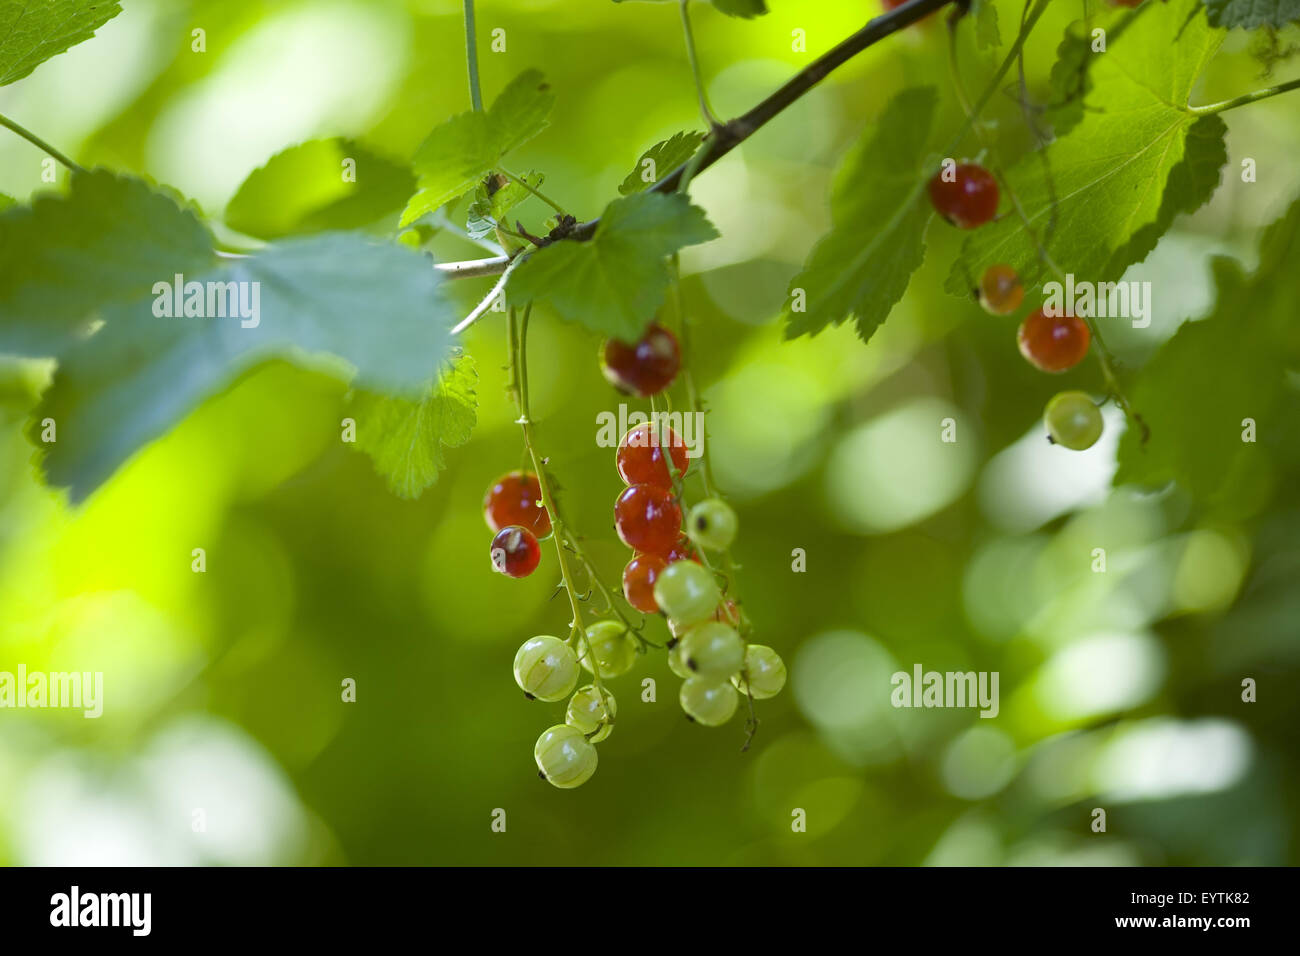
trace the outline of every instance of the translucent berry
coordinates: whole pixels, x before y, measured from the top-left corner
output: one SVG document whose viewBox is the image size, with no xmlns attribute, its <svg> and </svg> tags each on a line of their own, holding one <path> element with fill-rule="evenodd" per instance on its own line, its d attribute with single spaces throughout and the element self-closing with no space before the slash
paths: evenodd
<svg viewBox="0 0 1300 956">
<path fill-rule="evenodd" d="M 1090 342 L 1090 332 L 1087 324 L 1082 318 L 1067 316 L 1048 316 L 1041 307 L 1028 316 L 1019 328 L 1018 341 L 1020 352 L 1031 364 L 1043 371 L 1053 373 L 1063 372 L 1078 364 L 1087 354 Z"/>
<path fill-rule="evenodd" d="M 581 731 L 562 723 L 543 731 L 535 746 L 535 760 L 541 776 L 556 788 L 569 789 L 582 785 L 593 775 L 597 767 L 598 759 L 596 748 Z"/>
<path fill-rule="evenodd" d="M 673 674 L 683 679 L 694 676 L 685 663 L 681 651 L 681 642 L 677 641 L 668 651 L 667 657 L 669 667 Z"/>
<path fill-rule="evenodd" d="M 692 548 L 689 540 L 685 538 L 681 538 L 664 556 L 670 564 L 676 561 L 685 560 L 694 561 L 699 563 L 698 555 Z"/>
<path fill-rule="evenodd" d="M 614 696 L 606 690 L 597 688 L 589 684 L 580 688 L 575 692 L 568 705 L 565 723 L 587 736 L 590 742 L 597 743 L 607 738 L 612 731 L 615 720 L 617 707 Z"/>
<path fill-rule="evenodd" d="M 648 397 L 659 393 L 669 386 L 677 375 L 680 365 L 680 348 L 673 333 L 656 323 L 652 323 L 640 340 L 630 344 L 614 339 L 606 340 L 603 349 L 602 371 L 606 379 L 619 390 L 638 397 Z"/>
<path fill-rule="evenodd" d="M 685 444 L 673 430 L 665 425 L 659 429 L 648 422 L 629 429 L 620 442 L 616 458 L 617 471 L 627 485 L 647 484 L 666 489 L 672 488 L 672 477 L 664 454 L 665 447 L 669 451 L 676 475 L 685 475 L 689 465 Z"/>
<path fill-rule="evenodd" d="M 995 315 L 1007 315 L 1016 311 L 1023 302 L 1024 289 L 1019 276 L 1011 266 L 1002 264 L 989 267 L 982 276 L 977 294 L 980 305 L 987 311 Z"/>
<path fill-rule="evenodd" d="M 489 489 L 484 498 L 484 515 L 486 523 L 495 532 L 513 524 L 526 528 L 541 540 L 551 534 L 551 523 L 549 515 L 541 503 L 541 489 L 536 475 L 530 472 L 516 471 L 502 476 Z"/>
<path fill-rule="evenodd" d="M 930 198 L 936 211 L 954 225 L 964 229 L 975 228 L 992 220 L 996 214 L 999 201 L 999 190 L 995 177 L 986 169 L 976 163 L 959 163 L 949 169 L 942 169 L 930 180 L 928 187 Z"/>
<path fill-rule="evenodd" d="M 679 561 L 670 564 L 659 575 L 654 586 L 654 597 L 661 611 L 678 625 L 690 625 L 710 618 L 715 612 L 721 596 L 712 572 L 693 561 Z"/>
<path fill-rule="evenodd" d="M 691 509 L 687 523 L 687 532 L 691 540 L 700 547 L 712 550 L 724 550 L 731 546 L 736 534 L 738 522 L 736 514 L 725 502 L 718 498 L 711 498 L 700 502 Z"/>
<path fill-rule="evenodd" d="M 659 573 L 667 567 L 668 562 L 663 556 L 647 553 L 638 553 L 625 567 L 622 578 L 624 595 L 630 605 L 643 613 L 656 613 L 660 609 L 654 598 L 653 587 Z"/>
<path fill-rule="evenodd" d="M 652 485 L 638 484 L 625 489 L 615 502 L 615 522 L 618 535 L 624 543 L 635 551 L 666 554 L 678 543 L 681 533 L 682 515 L 680 507 L 669 491 Z"/>
<path fill-rule="evenodd" d="M 578 682 L 579 670 L 577 658 L 572 648 L 555 636 L 537 636 L 527 641 L 519 648 L 514 661 L 514 675 L 517 683 L 528 697 L 550 702 L 559 700 L 571 693 Z"/>
<path fill-rule="evenodd" d="M 514 578 L 528 577 L 537 567 L 541 556 L 540 544 L 531 532 L 521 526 L 508 526 L 500 530 L 494 537 L 491 544 L 490 555 L 494 570 Z"/>
<path fill-rule="evenodd" d="M 765 699 L 775 696 L 784 687 L 787 677 L 786 667 L 780 656 L 770 646 L 751 644 L 746 647 L 742 672 L 732 678 L 732 682 L 741 693 L 745 694 L 748 689 L 755 699 Z"/>
<path fill-rule="evenodd" d="M 735 630 L 728 625 L 715 621 L 706 621 L 689 629 L 682 638 L 680 644 L 682 659 L 689 670 L 702 676 L 720 679 L 728 678 L 740 670 L 745 658 L 745 645 Z"/>
<path fill-rule="evenodd" d="M 691 676 L 684 681 L 679 692 L 679 702 L 684 712 L 693 720 L 706 726 L 719 726 L 726 723 L 734 714 L 739 702 L 737 691 L 728 681 L 700 676 Z"/>
<path fill-rule="evenodd" d="M 585 643 L 590 647 L 590 655 L 584 651 L 581 657 L 581 666 L 588 671 L 592 671 L 591 655 L 595 656 L 602 678 L 621 676 L 632 668 L 638 655 L 637 643 L 624 624 L 614 620 L 604 620 L 591 625 L 585 630 Z"/>
<path fill-rule="evenodd" d="M 1097 442 L 1103 430 L 1103 419 L 1098 407 L 1086 393 L 1079 391 L 1067 391 L 1055 395 L 1047 404 L 1044 415 L 1044 421 L 1053 442 L 1073 450 L 1085 450 Z"/>
</svg>

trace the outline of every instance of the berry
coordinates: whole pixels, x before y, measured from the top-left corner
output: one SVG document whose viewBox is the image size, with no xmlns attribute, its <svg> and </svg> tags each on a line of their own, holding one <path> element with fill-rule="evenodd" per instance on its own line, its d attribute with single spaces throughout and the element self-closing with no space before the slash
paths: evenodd
<svg viewBox="0 0 1300 956">
<path fill-rule="evenodd" d="M 1044 421 L 1053 442 L 1073 450 L 1084 450 L 1096 443 L 1103 430 L 1103 419 L 1097 406 L 1086 393 L 1078 391 L 1067 391 L 1055 395 L 1047 404 L 1044 415 Z"/>
<path fill-rule="evenodd" d="M 673 430 L 665 425 L 661 432 L 648 422 L 629 429 L 620 442 L 616 458 L 616 464 L 619 475 L 627 485 L 647 484 L 666 489 L 672 488 L 672 476 L 662 450 L 667 447 L 671 456 L 675 475 L 680 476 L 686 473 L 689 463 L 685 444 Z"/>
<path fill-rule="evenodd" d="M 667 657 L 670 670 L 679 678 L 686 679 L 694 676 L 685 663 L 681 653 L 682 649 L 681 642 L 677 641 L 668 651 Z"/>
<path fill-rule="evenodd" d="M 943 169 L 929 181 L 928 190 L 933 205 L 937 212 L 955 226 L 965 229 L 975 228 L 992 220 L 996 214 L 999 200 L 999 188 L 993 175 L 980 165 L 972 163 L 962 163 L 956 165 L 952 172 L 952 181 L 945 181 Z"/>
<path fill-rule="evenodd" d="M 679 702 L 685 713 L 693 720 L 706 726 L 719 726 L 726 723 L 733 715 L 738 705 L 739 697 L 734 687 L 728 682 L 700 676 L 691 676 L 684 681 L 679 692 Z"/>
<path fill-rule="evenodd" d="M 681 625 L 690 625 L 704 620 L 714 615 L 720 599 L 719 589 L 712 573 L 702 566 L 691 561 L 679 561 L 670 564 L 659 575 L 654 586 L 654 597 L 661 610 L 671 621 Z"/>
<path fill-rule="evenodd" d="M 736 535 L 738 521 L 735 513 L 722 499 L 712 498 L 700 502 L 691 509 L 687 523 L 687 532 L 693 542 L 701 547 L 713 550 L 725 550 L 730 546 Z"/>
<path fill-rule="evenodd" d="M 732 683 L 742 693 L 746 693 L 747 689 L 754 699 L 765 699 L 775 696 L 783 687 L 788 676 L 784 662 L 772 648 L 764 645 L 751 644 L 746 647 L 742 672 L 732 677 Z"/>
<path fill-rule="evenodd" d="M 598 761 L 597 749 L 579 730 L 564 724 L 550 727 L 539 738 L 535 746 L 535 759 L 541 776 L 555 787 L 563 789 L 575 788 L 586 782 L 595 772 Z"/>
<path fill-rule="evenodd" d="M 551 532 L 550 516 L 541 504 L 541 489 L 536 475 L 530 472 L 514 471 L 502 476 L 489 488 L 484 500 L 484 516 L 486 522 L 494 533 L 509 525 L 518 525 L 526 528 L 539 538 L 546 538 Z"/>
<path fill-rule="evenodd" d="M 527 577 L 536 569 L 540 561 L 541 553 L 540 546 L 535 536 L 525 528 L 518 526 L 508 526 L 500 530 L 494 537 L 491 544 L 490 555 L 494 569 L 513 578 Z"/>
<path fill-rule="evenodd" d="M 995 315 L 1007 315 L 1016 311 L 1024 300 L 1024 288 L 1016 271 L 1010 265 L 1000 264 L 989 267 L 981 278 L 977 294 L 980 305 L 987 311 Z"/>
<path fill-rule="evenodd" d="M 514 661 L 514 674 L 517 683 L 529 698 L 551 702 L 560 700 L 572 692 L 576 685 L 579 674 L 577 657 L 567 644 L 555 636 L 537 636 L 527 641 L 519 648 Z"/>
<path fill-rule="evenodd" d="M 680 348 L 673 333 L 656 323 L 651 323 L 640 340 L 630 344 L 614 339 L 606 340 L 603 349 L 602 372 L 607 380 L 621 391 L 642 398 L 657 394 L 667 388 L 675 378 L 680 366 Z"/>
<path fill-rule="evenodd" d="M 1053 373 L 1063 372 L 1076 365 L 1086 356 L 1090 342 L 1090 332 L 1086 322 L 1077 316 L 1049 316 L 1040 308 L 1025 318 L 1019 329 L 1018 340 L 1020 352 L 1031 364 L 1043 371 Z"/>
<path fill-rule="evenodd" d="M 697 554 L 692 548 L 688 539 L 682 537 L 664 556 L 670 564 L 678 561 L 687 560 L 699 563 Z"/>
<path fill-rule="evenodd" d="M 588 671 L 593 671 L 590 656 L 594 656 L 599 665 L 601 678 L 620 676 L 630 670 L 634 664 L 638 653 L 636 642 L 622 622 L 611 620 L 603 620 L 586 627 L 585 640 L 589 652 L 582 655 L 581 666 Z"/>
<path fill-rule="evenodd" d="M 688 669 L 702 676 L 714 678 L 727 678 L 739 671 L 745 659 L 746 651 L 744 643 L 733 628 L 716 621 L 710 621 L 693 626 L 683 637 L 680 644 L 682 658 Z"/>
<path fill-rule="evenodd" d="M 667 554 L 678 541 L 681 533 L 682 515 L 680 507 L 668 490 L 645 484 L 636 484 L 624 490 L 615 502 L 615 518 L 617 533 L 626 545 L 636 551 Z"/>
<path fill-rule="evenodd" d="M 647 553 L 638 553 L 626 565 L 623 574 L 623 587 L 624 595 L 630 605 L 642 613 L 656 613 L 660 609 L 654 599 L 653 590 L 654 583 L 658 576 L 667 566 L 668 562 L 663 556 Z"/>
<path fill-rule="evenodd" d="M 593 685 L 585 685 L 577 690 L 571 699 L 567 708 L 566 723 L 584 734 L 591 743 L 597 743 L 607 738 L 612 731 L 617 709 L 614 696 L 607 691 L 597 688 Z"/>
</svg>

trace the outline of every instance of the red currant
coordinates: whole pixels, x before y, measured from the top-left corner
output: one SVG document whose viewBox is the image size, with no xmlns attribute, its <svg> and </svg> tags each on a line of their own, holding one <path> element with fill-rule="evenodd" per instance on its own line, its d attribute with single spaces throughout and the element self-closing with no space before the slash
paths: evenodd
<svg viewBox="0 0 1300 956">
<path fill-rule="evenodd" d="M 694 550 L 688 538 L 682 538 L 664 555 L 669 563 L 684 560 L 689 560 L 699 563 L 698 555 Z"/>
<path fill-rule="evenodd" d="M 1010 265 L 998 264 L 988 268 L 981 278 L 977 296 L 981 306 L 993 315 L 1007 315 L 1017 310 L 1024 299 L 1024 288 L 1016 271 Z"/>
<path fill-rule="evenodd" d="M 537 568 L 541 555 L 540 546 L 536 537 L 528 529 L 518 526 L 507 526 L 499 531 L 493 538 L 490 553 L 494 570 L 501 572 L 513 578 L 527 577 Z"/>
<path fill-rule="evenodd" d="M 484 515 L 486 523 L 495 532 L 512 525 L 524 527 L 540 538 L 544 538 L 552 532 L 549 514 L 541 504 L 541 490 L 537 476 L 531 472 L 515 471 L 502 476 L 489 488 L 484 500 Z"/>
<path fill-rule="evenodd" d="M 679 505 L 668 490 L 645 484 L 638 484 L 625 489 L 615 503 L 615 519 L 617 532 L 622 541 L 633 550 L 665 555 L 676 545 L 681 535 L 682 513 Z"/>
<path fill-rule="evenodd" d="M 1079 317 L 1059 316 L 1049 316 L 1040 308 L 1025 318 L 1019 329 L 1018 340 L 1020 352 L 1033 365 L 1043 371 L 1053 373 L 1063 372 L 1079 363 L 1087 354 L 1090 342 L 1090 331 L 1085 321 Z"/>
<path fill-rule="evenodd" d="M 999 188 L 996 180 L 990 172 L 978 164 L 961 162 L 954 167 L 951 181 L 945 181 L 943 169 L 929 181 L 928 190 L 934 208 L 953 225 L 965 229 L 975 228 L 992 220 L 996 214 L 999 201 Z"/>
<path fill-rule="evenodd" d="M 629 430 L 620 443 L 616 458 L 617 469 L 625 484 L 649 484 L 666 489 L 672 488 L 672 476 L 663 453 L 664 445 L 668 448 L 672 459 L 674 473 L 684 476 L 689 464 L 685 445 L 672 429 L 665 425 L 660 429 L 649 423 L 644 423 Z"/>
<path fill-rule="evenodd" d="M 630 344 L 614 339 L 606 340 L 603 349 L 602 371 L 606 379 L 619 390 L 638 397 L 649 397 L 665 390 L 676 377 L 680 366 L 680 349 L 676 338 L 672 332 L 656 323 L 652 323 L 639 341 Z"/>
<path fill-rule="evenodd" d="M 637 553 L 625 567 L 623 574 L 623 588 L 625 597 L 631 606 L 645 613 L 657 613 L 659 609 L 653 595 L 653 586 L 658 574 L 670 563 L 662 556 L 650 553 Z"/>
</svg>

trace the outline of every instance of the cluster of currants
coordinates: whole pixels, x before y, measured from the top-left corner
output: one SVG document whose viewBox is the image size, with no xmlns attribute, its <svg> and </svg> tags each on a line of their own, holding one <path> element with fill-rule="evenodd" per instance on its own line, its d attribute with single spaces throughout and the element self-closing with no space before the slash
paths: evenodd
<svg viewBox="0 0 1300 956">
<path fill-rule="evenodd" d="M 1092 339 L 1088 324 L 1079 316 L 1049 315 L 1041 306 L 1024 320 L 1018 330 L 1018 348 L 1025 359 L 1043 372 L 1063 373 L 1086 358 Z M 939 172 L 928 183 L 930 199 L 937 212 L 958 228 L 973 229 L 995 219 L 999 203 L 999 186 L 993 174 L 977 163 L 957 163 L 950 177 Z M 1064 391 L 1054 396 L 1046 406 L 1044 421 L 1050 441 L 1074 450 L 1088 449 L 1101 437 L 1102 415 L 1090 396 L 1080 391 Z M 975 294 L 984 310 L 999 316 L 1013 314 L 1024 301 L 1024 287 L 1018 274 L 1011 265 L 999 264 L 989 267 L 980 278 Z"/>
<path fill-rule="evenodd" d="M 713 496 L 691 507 L 683 529 L 682 487 L 690 463 L 684 442 L 660 419 L 631 428 L 618 444 L 616 468 L 626 486 L 614 506 L 617 536 L 634 552 L 623 573 L 623 594 L 630 606 L 646 614 L 664 613 L 673 637 L 668 645 L 670 668 L 684 680 L 678 699 L 690 720 L 709 726 L 722 725 L 736 713 L 741 692 L 756 700 L 776 695 L 787 680 L 784 663 L 772 648 L 744 642 L 749 628 L 736 602 L 724 598 L 714 572 L 701 559 L 696 549 L 725 552 L 735 538 L 738 518 L 724 501 Z M 533 636 L 518 649 L 513 666 L 515 681 L 529 699 L 556 702 L 569 697 L 565 721 L 543 731 L 533 752 L 540 776 L 561 790 L 581 786 L 596 772 L 598 757 L 595 745 L 611 735 L 617 712 L 616 701 L 603 682 L 629 672 L 647 643 L 626 620 L 605 619 L 584 628 L 576 625 L 568 641 L 549 635 Z M 493 567 L 513 577 L 524 577 L 538 567 L 538 538 L 551 533 L 551 523 L 536 474 L 513 471 L 490 487 L 484 506 L 485 519 L 494 532 Z M 603 345 L 602 368 L 605 377 L 623 393 L 646 399 L 667 390 L 680 369 L 680 349 L 674 334 L 653 323 L 639 341 L 629 344 L 611 340 Z M 591 673 L 592 682 L 578 686 L 583 669 Z"/>
</svg>

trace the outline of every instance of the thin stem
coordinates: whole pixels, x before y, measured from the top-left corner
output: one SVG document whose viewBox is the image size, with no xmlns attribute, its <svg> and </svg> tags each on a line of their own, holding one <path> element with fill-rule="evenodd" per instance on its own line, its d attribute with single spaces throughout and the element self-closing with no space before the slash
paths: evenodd
<svg viewBox="0 0 1300 956">
<path fill-rule="evenodd" d="M 689 0 L 680 0 L 679 6 L 685 41 L 686 50 L 691 68 L 701 114 L 707 125 L 712 129 L 721 126 L 709 103 L 699 63 L 689 12 Z"/>
<path fill-rule="evenodd" d="M 551 520 L 554 543 L 564 588 L 569 598 L 572 613 L 569 642 L 581 641 L 589 657 L 596 688 L 601 688 L 600 665 L 585 636 L 578 593 L 567 557 L 566 544 L 568 532 L 557 506 L 544 465 L 546 461 L 538 455 L 533 438 L 529 401 L 526 348 L 528 323 L 532 305 L 525 308 L 516 331 L 514 327 L 515 309 L 509 309 L 512 348 L 511 361 L 513 382 L 517 384 L 516 395 L 520 415 L 518 421 L 521 427 L 525 447 L 538 480 L 542 503 Z"/>
<path fill-rule="evenodd" d="M 482 103 L 477 54 L 474 0 L 464 0 L 463 5 L 467 66 L 472 109 L 477 112 L 482 111 Z"/>
<path fill-rule="evenodd" d="M 701 426 L 702 465 L 700 470 L 705 497 L 715 497 L 715 486 L 711 466 L 711 459 L 708 454 L 707 417 L 702 407 L 692 370 L 688 362 L 683 362 L 682 367 L 683 380 L 687 391 L 688 413 L 698 413 Z M 687 315 L 681 284 L 679 255 L 674 254 L 672 258 L 673 285 L 675 305 L 678 315 L 681 334 L 681 350 L 683 355 L 688 356 L 692 355 L 690 329 L 691 321 Z M 671 454 L 665 458 L 671 463 Z"/>
<path fill-rule="evenodd" d="M 1266 99 L 1284 92 L 1300 88 L 1300 78 L 1271 87 L 1254 91 L 1219 103 L 1196 107 L 1189 107 L 1189 111 L 1196 114 L 1217 114 L 1244 105 Z"/>
<path fill-rule="evenodd" d="M 511 263 L 487 295 L 469 315 L 451 330 L 452 335 L 461 334 L 491 309 L 492 305 L 503 292 L 511 274 L 521 261 L 523 257 L 518 257 Z"/>
<path fill-rule="evenodd" d="M 516 175 L 501 167 L 498 167 L 498 172 L 512 181 L 518 184 L 551 207 L 562 216 L 568 214 L 564 208 L 527 182 L 523 177 Z"/>
<path fill-rule="evenodd" d="M 0 126 L 4 126 L 40 149 L 73 172 L 80 172 L 84 170 L 79 165 L 60 151 L 38 136 L 5 115 L 0 114 Z"/>
<path fill-rule="evenodd" d="M 508 255 L 500 255 L 487 258 L 434 264 L 434 269 L 449 278 L 470 278 L 501 274 L 512 264 L 512 257 Z"/>
</svg>

